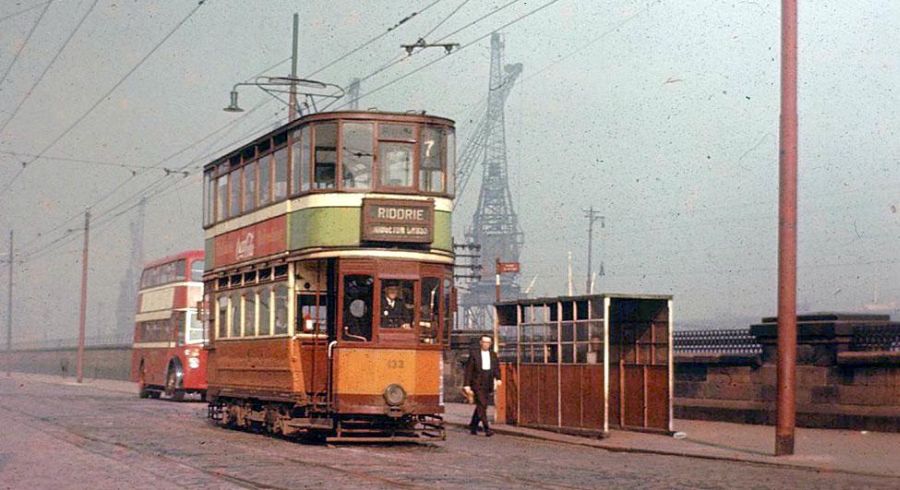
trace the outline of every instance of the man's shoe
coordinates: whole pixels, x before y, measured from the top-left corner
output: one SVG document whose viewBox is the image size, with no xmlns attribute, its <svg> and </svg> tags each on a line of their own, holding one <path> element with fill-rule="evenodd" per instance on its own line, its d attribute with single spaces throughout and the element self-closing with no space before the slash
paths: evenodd
<svg viewBox="0 0 900 490">
<path fill-rule="evenodd" d="M 469 431 L 471 435 L 477 435 L 477 429 L 475 428 L 470 427 Z"/>
<path fill-rule="evenodd" d="M 487 437 L 490 437 L 494 435 L 494 431 L 493 431 L 489 429 L 485 432 L 485 436 Z"/>
</svg>

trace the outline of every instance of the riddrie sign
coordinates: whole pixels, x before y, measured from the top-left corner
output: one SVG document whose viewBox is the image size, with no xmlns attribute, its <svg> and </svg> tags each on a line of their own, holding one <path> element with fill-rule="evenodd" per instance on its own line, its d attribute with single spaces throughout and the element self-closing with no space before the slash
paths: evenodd
<svg viewBox="0 0 900 490">
<path fill-rule="evenodd" d="M 416 201 L 363 198 L 362 213 L 362 241 L 415 243 L 432 243 L 434 231 L 434 206 L 433 201 Z"/>
</svg>

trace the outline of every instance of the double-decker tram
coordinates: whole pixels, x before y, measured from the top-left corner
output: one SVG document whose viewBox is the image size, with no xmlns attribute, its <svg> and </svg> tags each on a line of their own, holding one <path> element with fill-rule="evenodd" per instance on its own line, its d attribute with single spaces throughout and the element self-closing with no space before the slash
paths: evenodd
<svg viewBox="0 0 900 490">
<path fill-rule="evenodd" d="M 352 111 L 311 114 L 295 120 L 205 165 L 204 174 L 206 248 L 205 299 L 210 311 L 209 416 L 222 425 L 289 435 L 325 436 L 330 440 L 360 441 L 443 439 L 442 348 L 451 323 L 452 263 L 451 217 L 455 150 L 453 121 L 423 114 Z"/>
<path fill-rule="evenodd" d="M 207 386 L 206 373 L 206 351 L 204 347 L 206 340 L 204 325 L 198 318 L 196 306 L 203 296 L 204 250 L 191 250 L 147 264 L 141 275 L 132 354 L 131 378 L 138 383 L 141 397 L 159 398 L 162 393 L 176 400 L 182 400 L 186 394 L 195 393 L 204 398 Z"/>
</svg>

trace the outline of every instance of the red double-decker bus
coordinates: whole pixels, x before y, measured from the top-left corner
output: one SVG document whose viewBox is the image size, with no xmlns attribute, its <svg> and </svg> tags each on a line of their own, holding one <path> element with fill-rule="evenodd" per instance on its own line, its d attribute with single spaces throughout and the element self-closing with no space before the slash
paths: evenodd
<svg viewBox="0 0 900 490">
<path fill-rule="evenodd" d="M 205 346 L 207 339 L 203 324 L 198 317 L 197 306 L 203 295 L 202 275 L 204 268 L 204 252 L 200 250 L 191 250 L 150 263 L 144 269 L 141 277 L 132 353 L 132 380 L 139 384 L 141 398 L 159 398 L 164 392 L 170 399 L 183 400 L 186 394 L 195 393 L 205 400 L 207 386 Z"/>
</svg>

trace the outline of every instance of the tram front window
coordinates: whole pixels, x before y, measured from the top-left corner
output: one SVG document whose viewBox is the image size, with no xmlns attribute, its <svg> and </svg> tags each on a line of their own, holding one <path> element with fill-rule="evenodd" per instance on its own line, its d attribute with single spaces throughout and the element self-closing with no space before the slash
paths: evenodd
<svg viewBox="0 0 900 490">
<path fill-rule="evenodd" d="M 414 302 L 414 281 L 406 280 L 382 280 L 381 285 L 382 294 L 381 303 L 381 328 L 391 329 L 395 328 L 412 329 Z"/>
<path fill-rule="evenodd" d="M 372 322 L 374 279 L 369 275 L 354 274 L 344 276 L 343 290 L 342 333 L 342 339 L 350 341 L 370 341 L 372 334 Z"/>
<path fill-rule="evenodd" d="M 420 331 L 420 342 L 428 344 L 433 344 L 438 343 L 440 295 L 440 279 L 431 277 L 422 279 L 422 286 L 420 300 L 420 317 L 419 321 Z"/>
<path fill-rule="evenodd" d="M 381 185 L 387 187 L 411 187 L 413 176 L 412 172 L 413 166 L 413 144 L 409 143 L 389 142 L 381 142 L 380 147 L 381 175 Z"/>
</svg>

